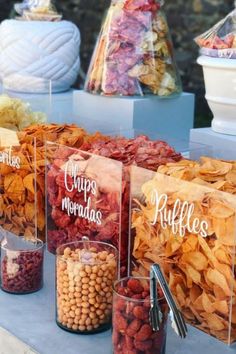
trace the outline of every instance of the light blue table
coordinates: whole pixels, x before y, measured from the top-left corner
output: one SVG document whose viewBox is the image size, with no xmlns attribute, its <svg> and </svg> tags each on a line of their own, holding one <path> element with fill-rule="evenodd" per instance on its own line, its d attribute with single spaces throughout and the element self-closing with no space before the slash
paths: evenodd
<svg viewBox="0 0 236 354">
<path fill-rule="evenodd" d="M 0 354 L 9 354 L 30 353 L 34 352 L 42 354 L 111 354 L 112 352 L 110 331 L 101 334 L 89 336 L 77 335 L 65 332 L 56 326 L 55 319 L 55 305 L 54 296 L 55 292 L 54 287 L 54 257 L 47 254 L 45 266 L 45 286 L 40 292 L 30 295 L 20 296 L 10 295 L 0 291 L 0 328 L 3 328 L 19 339 L 35 351 L 24 351 L 20 352 L 17 348 L 10 351 L 5 348 L 0 339 Z M 181 341 L 169 327 L 167 354 L 236 354 L 236 345 L 230 348 L 216 340 L 190 327 L 188 339 Z"/>
</svg>

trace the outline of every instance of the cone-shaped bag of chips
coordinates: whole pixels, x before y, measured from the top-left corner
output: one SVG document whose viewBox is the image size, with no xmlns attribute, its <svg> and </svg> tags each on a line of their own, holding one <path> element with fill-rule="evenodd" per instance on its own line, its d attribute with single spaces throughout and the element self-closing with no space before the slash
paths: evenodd
<svg viewBox="0 0 236 354">
<path fill-rule="evenodd" d="M 16 3 L 15 6 L 15 11 L 21 16 L 20 19 L 28 21 L 33 21 L 31 20 L 38 21 L 57 21 L 61 20 L 62 16 L 61 15 L 57 13 L 54 3 L 52 0 L 23 0 L 23 2 L 21 3 Z"/>
<path fill-rule="evenodd" d="M 90 66 L 85 86 L 86 91 L 99 94 L 113 96 L 127 96 L 151 94 L 163 97 L 173 95 L 181 92 L 181 82 L 173 57 L 173 47 L 166 19 L 161 9 L 161 3 L 157 0 L 112 0 L 111 5 L 109 9 L 98 40 Z"/>
<path fill-rule="evenodd" d="M 222 20 L 206 32 L 199 36 L 195 39 L 196 43 L 200 46 L 201 50 L 201 54 L 213 57 L 233 59 L 236 59 L 236 8 Z"/>
</svg>

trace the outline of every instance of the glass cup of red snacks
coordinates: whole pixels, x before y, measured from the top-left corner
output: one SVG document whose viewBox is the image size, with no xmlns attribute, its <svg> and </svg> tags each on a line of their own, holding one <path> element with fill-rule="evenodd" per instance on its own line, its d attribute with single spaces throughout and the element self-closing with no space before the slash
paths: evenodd
<svg viewBox="0 0 236 354">
<path fill-rule="evenodd" d="M 150 310 L 151 306 L 150 301 L 150 280 L 147 278 L 142 278 L 128 277 L 114 283 L 113 294 L 113 332 L 112 336 L 113 348 L 113 354 L 165 354 L 167 330 L 167 321 L 169 309 L 165 299 L 160 288 L 158 289 L 159 299 L 159 305 L 163 314 L 163 318 L 159 332 L 154 332 L 150 324 Z"/>
<path fill-rule="evenodd" d="M 23 238 L 13 237 L 15 238 L 4 238 L 1 244 L 1 289 L 12 294 L 29 294 L 40 290 L 43 285 L 43 271 L 44 249 L 44 243 L 38 239 L 27 240 Z"/>
<path fill-rule="evenodd" d="M 101 332 L 111 327 L 112 309 L 112 289 L 113 283 L 117 278 L 117 264 L 118 252 L 114 246 L 102 242 L 88 241 L 83 240 L 61 246 L 57 249 L 56 272 L 57 277 L 56 282 L 57 317 L 56 320 L 58 325 L 65 330 L 77 333 L 88 334 Z"/>
</svg>

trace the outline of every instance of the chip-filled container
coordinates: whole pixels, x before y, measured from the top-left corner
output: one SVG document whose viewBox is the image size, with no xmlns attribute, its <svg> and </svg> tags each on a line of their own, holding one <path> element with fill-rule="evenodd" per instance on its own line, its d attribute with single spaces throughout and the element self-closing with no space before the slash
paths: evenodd
<svg viewBox="0 0 236 354">
<path fill-rule="evenodd" d="M 182 313 L 188 323 L 229 345 L 236 342 L 236 298 L 235 275 L 236 217 L 236 178 L 235 162 L 231 161 L 214 159 L 203 155 L 199 161 L 184 160 L 159 167 L 158 172 L 151 172 L 132 165 L 131 178 L 131 203 L 132 207 L 131 216 L 132 231 L 130 241 L 131 258 L 130 269 L 132 275 L 144 276 L 149 275 L 150 267 L 155 263 L 160 265 L 168 283 L 170 290 Z"/>
<path fill-rule="evenodd" d="M 44 243 L 38 239 L 27 240 L 19 238 L 5 240 L 5 237 L 1 243 L 1 287 L 4 291 L 15 294 L 27 294 L 39 291 L 43 286 L 43 272 L 44 250 Z"/>
<path fill-rule="evenodd" d="M 151 307 L 150 300 L 150 282 L 149 278 L 137 277 L 127 277 L 114 283 L 113 292 L 113 331 L 112 335 L 113 349 L 113 354 L 122 354 L 130 352 L 134 353 L 151 354 L 165 354 L 166 348 L 167 328 L 168 306 L 164 297 L 160 289 L 158 289 L 159 297 L 158 302 L 163 316 L 159 331 L 154 332 L 150 323 L 150 311 Z"/>
<path fill-rule="evenodd" d="M 161 97 L 167 97 L 178 94 L 182 92 L 180 77 L 175 62 L 173 52 L 173 47 L 165 15 L 161 8 L 163 1 L 153 0 L 112 0 L 96 46 L 92 58 L 85 85 L 85 90 L 91 93 L 99 94 L 109 96 L 141 96 L 149 94 Z"/>
<path fill-rule="evenodd" d="M 112 309 L 112 286 L 117 277 L 118 252 L 114 246 L 102 242 L 88 241 L 83 240 L 78 242 L 70 243 L 61 246 L 57 249 L 56 264 L 56 300 L 57 304 L 56 313 L 56 320 L 58 325 L 64 329 L 75 333 L 88 334 L 101 332 L 109 329 L 111 325 Z"/>
</svg>

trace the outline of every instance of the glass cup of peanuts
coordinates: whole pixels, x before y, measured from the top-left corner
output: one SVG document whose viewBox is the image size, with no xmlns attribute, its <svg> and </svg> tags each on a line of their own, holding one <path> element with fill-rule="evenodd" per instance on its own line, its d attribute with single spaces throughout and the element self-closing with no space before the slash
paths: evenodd
<svg viewBox="0 0 236 354">
<path fill-rule="evenodd" d="M 112 308 L 112 289 L 113 283 L 117 278 L 118 253 L 115 247 L 106 243 L 93 241 L 84 240 L 62 245 L 57 249 L 56 258 L 56 323 L 63 329 L 72 332 L 83 334 L 88 334 L 101 332 L 111 328 Z"/>
<path fill-rule="evenodd" d="M 123 354 L 127 353 L 142 354 L 165 354 L 166 350 L 167 324 L 169 309 L 163 294 L 160 288 L 157 289 L 159 306 L 162 313 L 162 321 L 159 330 L 154 333 L 150 320 L 150 311 L 151 307 L 150 298 L 150 279 L 142 277 L 128 277 L 117 281 L 115 281 L 113 289 L 113 316 L 112 325 L 113 331 L 112 336 L 113 350 L 113 354 Z"/>
</svg>

